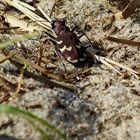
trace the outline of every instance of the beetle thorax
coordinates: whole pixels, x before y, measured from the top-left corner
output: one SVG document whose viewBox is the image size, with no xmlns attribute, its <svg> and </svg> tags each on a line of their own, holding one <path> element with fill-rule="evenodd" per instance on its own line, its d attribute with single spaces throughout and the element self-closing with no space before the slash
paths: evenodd
<svg viewBox="0 0 140 140">
<path fill-rule="evenodd" d="M 65 24 L 65 20 L 64 19 L 60 19 L 58 20 L 57 18 L 57 20 L 53 22 L 52 27 L 54 31 L 58 36 L 64 32 L 70 31 L 69 30 L 69 29 Z"/>
</svg>

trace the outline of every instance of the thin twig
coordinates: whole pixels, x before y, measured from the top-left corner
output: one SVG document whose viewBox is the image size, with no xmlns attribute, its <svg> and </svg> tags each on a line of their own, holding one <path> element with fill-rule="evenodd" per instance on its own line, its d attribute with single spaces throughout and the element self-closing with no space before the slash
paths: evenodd
<svg viewBox="0 0 140 140">
<path fill-rule="evenodd" d="M 2 63 L 8 60 L 15 55 L 15 53 L 11 53 L 11 54 L 5 57 L 0 59 L 0 63 Z"/>
<path fill-rule="evenodd" d="M 122 12 L 122 15 L 124 19 L 128 18 L 136 9 L 138 6 L 138 4 L 140 4 L 139 0 L 131 0 L 130 2 Z"/>
<path fill-rule="evenodd" d="M 41 44 L 39 49 L 39 53 L 38 64 L 40 66 L 42 60 L 43 50 L 43 44 Z"/>
<path fill-rule="evenodd" d="M 49 86 L 54 86 L 66 89 L 73 91 L 77 91 L 78 89 L 78 87 L 74 85 L 58 81 L 51 79 L 49 79 L 45 76 L 40 75 L 36 74 L 33 73 L 28 71 L 29 70 L 25 70 L 24 74 L 33 78 L 39 81 L 48 85 Z M 17 67 L 19 68 L 17 69 L 21 69 L 22 68 L 24 64 L 26 64 L 31 67 L 39 71 L 41 70 L 41 72 L 45 72 L 45 74 L 47 70 L 35 64 L 34 64 L 27 60 L 18 56 L 18 55 L 13 56 L 15 57 L 14 59 L 12 58 L 9 60 Z M 55 76 L 51 74 L 47 74 L 47 76 L 51 78 L 55 78 L 56 80 L 56 76 Z M 4 48 L 3 51 L 5 55 L 9 55 L 8 50 L 7 52 Z"/>
<path fill-rule="evenodd" d="M 114 70 L 122 76 L 124 75 L 116 69 L 116 68 L 111 65 L 106 61 L 105 62 L 105 57 L 101 57 L 96 55 L 94 56 L 96 57 L 98 61 L 107 66 Z"/>
<path fill-rule="evenodd" d="M 139 46 L 140 48 L 140 42 L 131 40 L 123 39 L 118 38 L 110 36 L 107 36 L 106 39 L 110 41 L 114 41 L 113 42 L 125 44 L 135 46 Z"/>
<path fill-rule="evenodd" d="M 13 99 L 15 99 L 18 95 L 21 89 L 21 87 L 23 83 L 23 78 L 24 70 L 24 66 L 20 71 L 20 75 L 18 81 L 18 85 L 16 91 L 13 93 L 12 98 Z"/>
<path fill-rule="evenodd" d="M 9 0 L 5 0 L 8 4 L 14 7 L 23 13 L 35 22 L 41 26 L 48 30 L 49 34 L 51 31 L 51 24 L 41 17 L 34 13 L 35 9 L 35 8 L 31 6 L 26 3 L 16 0 L 13 1 Z M 40 22 L 36 22 L 37 21 L 41 21 Z"/>
<path fill-rule="evenodd" d="M 55 76 L 49 72 L 50 71 L 46 69 L 42 67 L 41 67 L 38 65 L 31 62 L 17 54 L 16 54 L 11 58 L 9 59 L 16 62 L 17 62 L 22 65 L 22 66 L 26 64 L 28 67 L 35 69 L 40 72 L 48 76 L 49 77 L 55 79 L 53 78 L 58 79 L 60 78 L 56 76 Z M 8 49 L 4 49 L 2 50 L 5 55 L 10 55 L 11 53 Z"/>
<path fill-rule="evenodd" d="M 50 24 L 52 21 L 52 20 L 43 10 L 40 6 L 37 7 L 38 9 L 49 22 Z"/>
<path fill-rule="evenodd" d="M 136 74 L 137 74 L 139 73 L 123 65 L 112 60 L 108 58 L 105 58 L 106 61 L 120 67 L 127 70 Z"/>
</svg>

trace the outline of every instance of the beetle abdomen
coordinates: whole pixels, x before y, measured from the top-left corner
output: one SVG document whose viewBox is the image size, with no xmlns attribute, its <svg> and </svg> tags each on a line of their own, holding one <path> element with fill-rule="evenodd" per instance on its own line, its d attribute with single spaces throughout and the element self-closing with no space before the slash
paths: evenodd
<svg viewBox="0 0 140 140">
<path fill-rule="evenodd" d="M 69 31 L 70 32 L 64 32 L 59 35 L 57 39 L 57 48 L 58 50 L 61 54 L 68 62 L 72 63 L 76 63 L 80 60 L 77 59 L 79 59 L 79 55 L 78 55 L 76 47 L 75 47 L 78 43 L 78 41 L 75 34 Z"/>
</svg>

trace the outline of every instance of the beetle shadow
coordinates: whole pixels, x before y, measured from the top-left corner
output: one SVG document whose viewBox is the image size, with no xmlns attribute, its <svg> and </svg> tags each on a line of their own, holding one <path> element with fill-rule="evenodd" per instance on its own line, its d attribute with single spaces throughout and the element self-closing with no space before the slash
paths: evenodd
<svg viewBox="0 0 140 140">
<path fill-rule="evenodd" d="M 12 136 L 9 136 L 5 134 L 1 134 L 0 136 L 0 140 L 18 140 L 18 139 Z"/>
<path fill-rule="evenodd" d="M 47 118 L 50 118 L 50 120 L 54 120 L 55 119 L 60 122 L 60 121 L 63 122 L 63 123 L 68 130 L 74 127 L 76 129 L 73 132 L 68 134 L 70 138 L 70 139 L 74 139 L 83 140 L 83 138 L 94 133 L 96 129 L 96 124 L 99 113 L 95 111 L 96 105 L 96 104 L 89 102 L 85 99 L 80 98 L 79 95 L 76 94 L 72 92 L 65 92 L 61 91 L 54 97 L 56 101 L 56 102 L 55 106 L 51 109 Z M 79 128 L 80 124 L 87 124 L 87 128 L 86 126 L 82 128 L 82 126 L 80 127 Z M 88 98 L 90 98 L 89 95 Z"/>
</svg>

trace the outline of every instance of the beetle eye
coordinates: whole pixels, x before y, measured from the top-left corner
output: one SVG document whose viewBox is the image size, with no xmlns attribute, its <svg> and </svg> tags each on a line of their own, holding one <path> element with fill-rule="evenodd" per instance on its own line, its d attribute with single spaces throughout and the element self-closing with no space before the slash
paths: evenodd
<svg viewBox="0 0 140 140">
<path fill-rule="evenodd" d="M 51 23 L 52 27 L 53 28 L 54 28 L 56 23 L 54 22 L 57 22 L 53 20 Z"/>
<path fill-rule="evenodd" d="M 56 20 L 57 23 L 61 25 L 65 25 L 65 19 L 64 18 Z"/>
</svg>

